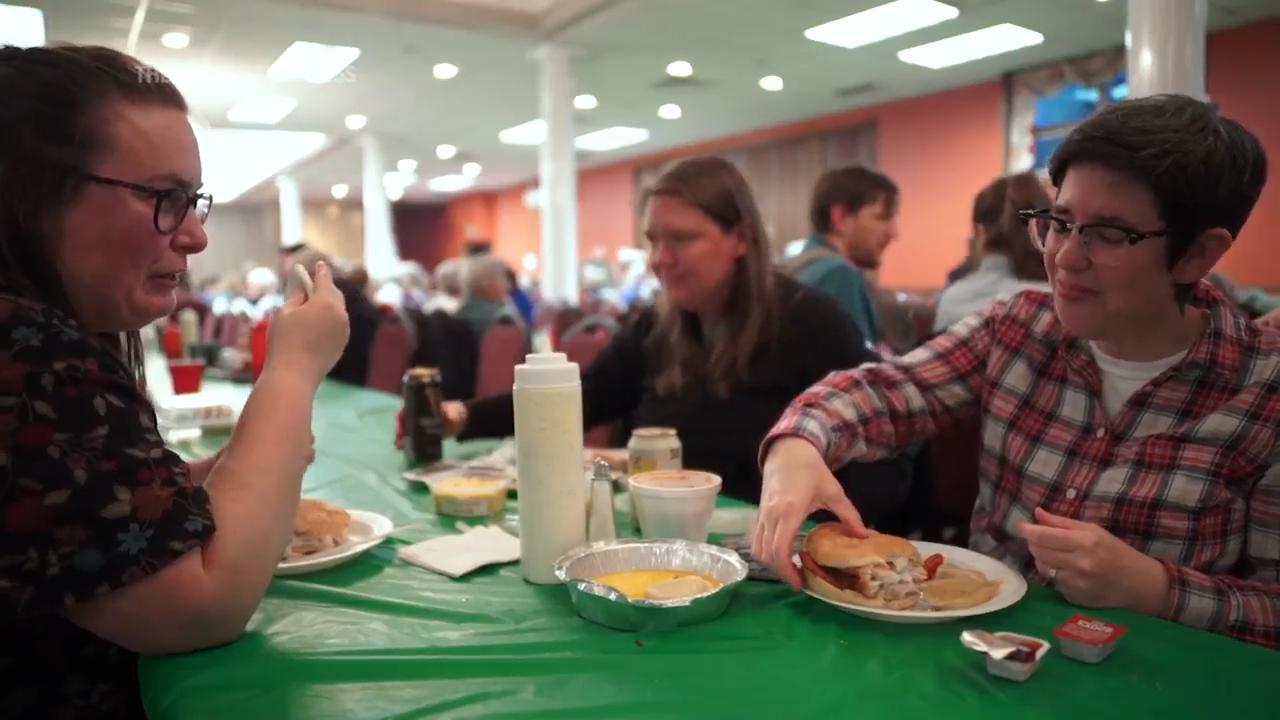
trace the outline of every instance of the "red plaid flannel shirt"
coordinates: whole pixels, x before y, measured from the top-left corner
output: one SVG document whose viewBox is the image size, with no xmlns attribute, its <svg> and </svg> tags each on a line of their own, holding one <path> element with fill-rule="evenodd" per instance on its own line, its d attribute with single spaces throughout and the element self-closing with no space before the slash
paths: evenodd
<svg viewBox="0 0 1280 720">
<path fill-rule="evenodd" d="M 1084 342 L 1067 334 L 1054 312 L 1050 295 L 1032 290 L 998 303 L 896 361 L 834 373 L 795 399 L 764 443 L 788 434 L 810 440 L 833 468 L 852 460 L 882 459 L 922 443 L 955 418 L 980 410 L 983 418 L 980 488 L 971 521 L 971 547 L 1029 575 L 1035 564 L 1016 527 L 1037 507 L 1099 525 L 1166 566 L 1171 589 L 1162 615 L 1170 620 L 1280 648 L 1280 335 L 1262 332 L 1234 312 L 1216 290 L 1202 283 L 1192 304 L 1209 310 L 1209 328 L 1185 358 L 1132 396 L 1114 421 L 1107 417 L 1101 398 L 1101 374 Z"/>
</svg>

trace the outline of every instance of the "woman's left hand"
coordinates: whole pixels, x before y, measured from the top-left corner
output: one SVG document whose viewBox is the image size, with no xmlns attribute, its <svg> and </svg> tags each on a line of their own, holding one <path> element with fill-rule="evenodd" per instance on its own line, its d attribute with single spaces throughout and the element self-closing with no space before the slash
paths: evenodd
<svg viewBox="0 0 1280 720">
<path fill-rule="evenodd" d="M 1168 592 L 1168 577 L 1163 565 L 1155 559 L 1138 551 L 1098 525 L 1060 516 L 1038 508 L 1034 512 L 1039 524 L 1024 523 L 1021 529 L 1041 575 L 1052 581 L 1060 593 L 1072 604 L 1102 608 L 1119 607 L 1154 615 L 1163 609 Z"/>
</svg>

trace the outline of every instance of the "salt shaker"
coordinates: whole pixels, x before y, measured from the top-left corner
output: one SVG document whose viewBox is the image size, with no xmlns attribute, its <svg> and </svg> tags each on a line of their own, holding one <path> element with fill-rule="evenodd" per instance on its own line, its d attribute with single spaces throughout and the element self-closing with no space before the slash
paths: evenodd
<svg viewBox="0 0 1280 720">
<path fill-rule="evenodd" d="M 604 460 L 597 460 L 593 467 L 593 474 L 591 483 L 590 510 L 588 518 L 588 541 L 593 542 L 608 540 L 613 540 L 617 537 L 614 514 L 612 470 Z"/>
</svg>

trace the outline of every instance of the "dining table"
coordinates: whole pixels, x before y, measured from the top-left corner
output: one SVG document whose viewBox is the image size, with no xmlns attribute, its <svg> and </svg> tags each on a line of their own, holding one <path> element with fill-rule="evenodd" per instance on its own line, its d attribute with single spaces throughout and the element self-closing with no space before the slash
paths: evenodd
<svg viewBox="0 0 1280 720">
<path fill-rule="evenodd" d="M 236 720 L 420 718 L 940 718 L 951 720 L 1003 718 L 1274 718 L 1280 710 L 1280 652 L 1128 611 L 1073 608 L 1050 587 L 1032 583 L 1019 603 L 990 614 L 933 624 L 900 624 L 858 617 L 776 582 L 747 580 L 736 585 L 724 615 L 701 624 L 660 631 L 626 632 L 591 623 L 577 614 L 565 586 L 526 583 L 517 564 L 489 566 L 454 580 L 397 559 L 398 548 L 457 530 L 458 519 L 437 516 L 427 487 L 405 479 L 406 459 L 393 443 L 400 399 L 393 394 L 326 381 L 317 392 L 313 422 L 316 455 L 303 480 L 303 495 L 386 516 L 401 530 L 366 552 L 327 570 L 274 578 L 241 638 L 227 645 L 189 654 L 144 657 L 140 662 L 140 686 L 148 716 L 160 720 Z M 983 656 L 963 646 L 958 638 L 964 629 L 1016 632 L 1047 640 L 1053 646 L 1029 680 L 1016 682 L 988 674 Z M 1077 611 L 1127 627 L 1112 656 L 1095 666 L 1063 656 L 1052 631 Z M 228 435 L 207 433 L 174 446 L 189 459 L 215 452 Z M 497 441 L 444 442 L 445 458 L 464 460 L 492 451 Z M 243 398 L 250 386 L 210 383 L 210 390 Z M 518 498 L 511 499 L 507 511 L 518 514 Z M 722 497 L 724 507 L 744 504 Z M 619 529 L 631 527 L 620 514 Z"/>
</svg>

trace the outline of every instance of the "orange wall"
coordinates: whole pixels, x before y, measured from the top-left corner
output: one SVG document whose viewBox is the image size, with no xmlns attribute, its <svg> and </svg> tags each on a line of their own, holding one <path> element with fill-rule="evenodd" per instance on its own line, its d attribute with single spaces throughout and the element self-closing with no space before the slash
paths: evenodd
<svg viewBox="0 0 1280 720">
<path fill-rule="evenodd" d="M 873 120 L 877 123 L 877 155 L 880 168 L 895 180 L 903 193 L 898 239 L 886 254 L 879 282 L 895 288 L 935 289 L 965 254 L 972 197 L 989 181 L 1003 172 L 1005 155 L 1004 92 L 999 80 L 871 107 L 832 114 L 683 147 L 579 173 L 580 257 L 591 258 L 601 249 L 611 258 L 618 247 L 634 245 L 634 169 L 672 158 L 725 151 L 742 146 L 814 133 Z M 1271 93 L 1266 81 L 1280 65 L 1280 20 L 1270 20 L 1210 35 L 1208 45 L 1207 90 L 1225 114 L 1241 120 L 1270 150 L 1273 169 L 1280 166 L 1280 98 Z M 1220 267 L 1237 282 L 1280 289 L 1280 254 L 1268 246 L 1264 234 L 1273 235 L 1280 224 L 1280 180 L 1271 181 L 1238 242 Z M 521 200 L 527 185 L 481 196 L 492 199 L 494 250 L 515 264 L 525 252 L 539 252 L 537 213 L 523 207 Z M 454 202 L 476 202 L 474 194 Z"/>
<path fill-rule="evenodd" d="M 614 261 L 618 248 L 635 246 L 634 187 L 634 164 L 616 164 L 607 167 L 588 170 L 580 173 L 578 181 L 579 227 L 580 258 L 585 259 L 603 258 Z"/>
<path fill-rule="evenodd" d="M 540 221 L 538 211 L 525 206 L 523 200 L 525 187 L 518 187 L 500 192 L 495 196 L 493 230 L 494 252 L 505 259 L 514 268 L 522 268 L 521 261 L 524 254 L 530 252 L 540 255 Z"/>
<path fill-rule="evenodd" d="M 887 106 L 878 115 L 878 164 L 901 187 L 899 238 L 886 253 L 878 282 L 887 288 L 937 289 L 948 273 L 967 255 L 974 195 L 1003 171 L 1005 154 L 1004 99 L 1001 83 L 992 82 L 946 93 L 931 95 Z"/>
<path fill-rule="evenodd" d="M 1280 18 L 1212 34 L 1207 45 L 1206 80 L 1208 94 L 1224 114 L 1238 120 L 1255 134 L 1268 151 L 1270 181 L 1234 246 L 1218 267 L 1239 284 L 1263 286 L 1280 291 L 1280 252 L 1276 240 L 1280 226 L 1280 98 L 1274 93 L 1275 71 L 1280 68 Z"/>
</svg>

